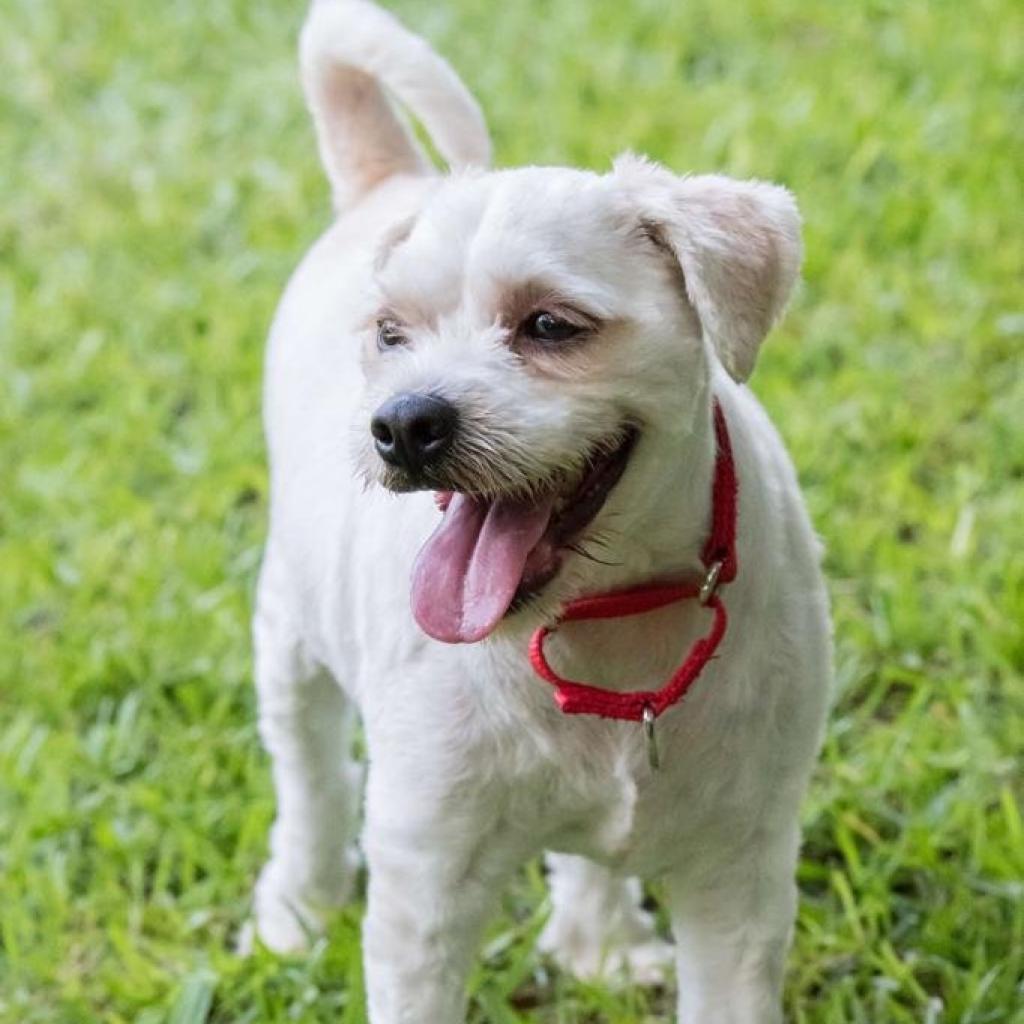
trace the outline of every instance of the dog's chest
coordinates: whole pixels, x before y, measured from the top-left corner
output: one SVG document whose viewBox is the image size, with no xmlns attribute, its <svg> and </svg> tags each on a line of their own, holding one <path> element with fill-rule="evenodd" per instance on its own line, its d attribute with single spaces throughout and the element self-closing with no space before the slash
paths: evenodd
<svg viewBox="0 0 1024 1024">
<path fill-rule="evenodd" d="M 639 723 L 584 719 L 554 719 L 547 715 L 543 723 L 531 723 L 540 733 L 523 740 L 517 766 L 509 765 L 505 783 L 514 818 L 526 828 L 543 834 L 545 848 L 583 855 L 621 871 L 644 874 L 657 871 L 699 834 L 710 813 L 701 788 L 692 784 L 698 776 L 697 759 L 707 756 L 705 751 L 683 749 L 667 734 L 661 754 L 666 761 L 658 771 L 650 766 L 647 740 Z M 529 771 L 521 772 L 525 761 L 531 762 Z"/>
<path fill-rule="evenodd" d="M 533 674 L 521 653 L 513 646 L 501 656 L 483 658 L 469 671 L 477 721 L 469 732 L 477 737 L 465 753 L 472 762 L 486 765 L 486 776 L 495 782 L 495 799 L 507 803 L 515 827 L 541 837 L 545 847 L 585 855 L 624 870 L 640 871 L 640 865 L 657 864 L 707 819 L 706 787 L 693 785 L 708 762 L 713 734 L 692 728 L 699 718 L 707 725 L 713 686 L 688 698 L 687 707 L 673 708 L 654 730 L 663 764 L 659 770 L 652 767 L 650 743 L 641 722 L 610 720 L 591 715 L 568 715 L 559 711 L 549 684 Z M 677 613 L 652 617 L 644 633 L 615 624 L 575 627 L 574 635 L 553 635 L 550 647 L 552 660 L 571 677 L 605 686 L 626 683 L 630 689 L 657 687 L 670 675 L 702 622 Z"/>
<path fill-rule="evenodd" d="M 574 799 L 567 801 L 554 825 L 552 836 L 547 845 L 553 850 L 584 855 L 603 863 L 625 869 L 634 863 L 651 856 L 657 839 L 641 826 L 646 815 L 641 814 L 644 783 L 631 775 L 624 765 L 622 770 L 604 778 L 600 791 L 576 791 Z"/>
</svg>

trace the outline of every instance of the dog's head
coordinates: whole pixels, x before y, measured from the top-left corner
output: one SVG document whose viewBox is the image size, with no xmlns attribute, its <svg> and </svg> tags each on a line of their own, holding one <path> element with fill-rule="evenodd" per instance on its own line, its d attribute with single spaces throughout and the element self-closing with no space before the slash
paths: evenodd
<svg viewBox="0 0 1024 1024">
<path fill-rule="evenodd" d="M 367 405 L 359 428 L 361 464 L 369 477 L 394 491 L 437 491 L 445 518 L 420 555 L 413 579 L 413 610 L 426 632 L 448 641 L 474 641 L 490 633 L 509 612 L 544 592 L 566 562 L 584 558 L 594 536 L 614 537 L 616 509 L 630 508 L 632 530 L 656 499 L 658 469 L 708 409 L 711 366 L 716 359 L 738 381 L 750 375 L 761 341 L 782 309 L 797 274 L 800 252 L 798 212 L 790 195 L 779 187 L 712 176 L 680 178 L 653 164 L 627 156 L 607 175 L 538 168 L 447 178 L 415 218 L 394 227 L 376 255 L 375 306 L 364 340 Z"/>
</svg>

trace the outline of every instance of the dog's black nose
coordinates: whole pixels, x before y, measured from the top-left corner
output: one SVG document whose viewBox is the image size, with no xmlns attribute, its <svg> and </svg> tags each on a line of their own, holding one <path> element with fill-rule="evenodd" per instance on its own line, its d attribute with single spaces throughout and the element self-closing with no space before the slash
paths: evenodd
<svg viewBox="0 0 1024 1024">
<path fill-rule="evenodd" d="M 449 402 L 436 396 L 414 393 L 401 393 L 392 397 L 379 407 L 371 421 L 370 428 L 378 452 L 384 461 L 415 475 L 439 460 L 451 445 L 458 419 L 457 409 Z"/>
</svg>

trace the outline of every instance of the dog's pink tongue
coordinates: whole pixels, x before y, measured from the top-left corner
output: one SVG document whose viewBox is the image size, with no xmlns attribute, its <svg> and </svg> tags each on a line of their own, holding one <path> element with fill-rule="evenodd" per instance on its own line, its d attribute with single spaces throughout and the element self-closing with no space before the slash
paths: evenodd
<svg viewBox="0 0 1024 1024">
<path fill-rule="evenodd" d="M 533 504 L 503 499 L 487 504 L 461 494 L 454 494 L 440 524 L 421 549 L 412 573 L 412 609 L 419 626 L 430 636 L 449 643 L 476 642 L 492 632 L 508 610 L 522 578 L 527 558 L 542 536 L 550 520 L 553 498 Z"/>
</svg>

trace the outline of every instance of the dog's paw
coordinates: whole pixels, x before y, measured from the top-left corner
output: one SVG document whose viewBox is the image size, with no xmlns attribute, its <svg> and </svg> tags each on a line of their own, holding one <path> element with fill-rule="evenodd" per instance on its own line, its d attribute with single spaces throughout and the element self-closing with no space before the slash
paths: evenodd
<svg viewBox="0 0 1024 1024">
<path fill-rule="evenodd" d="M 550 956 L 559 968 L 580 980 L 601 982 L 611 986 L 664 984 L 674 968 L 674 946 L 657 935 L 653 927 L 644 922 L 634 921 L 629 928 L 602 933 L 594 929 L 583 929 L 572 923 L 552 918 L 538 940 L 538 950 Z"/>
<path fill-rule="evenodd" d="M 653 938 L 648 941 L 612 949 L 606 954 L 599 978 L 610 984 L 629 984 L 652 986 L 664 984 L 672 975 L 675 967 L 675 948 L 673 944 L 659 938 Z"/>
<path fill-rule="evenodd" d="M 350 900 L 354 873 L 348 865 L 328 891 L 321 888 L 313 891 L 296 888 L 286 873 L 272 861 L 265 866 L 255 887 L 252 918 L 241 928 L 236 944 L 237 953 L 244 956 L 251 954 L 257 939 L 275 954 L 292 954 L 305 952 L 325 931 L 330 918 Z"/>
</svg>

